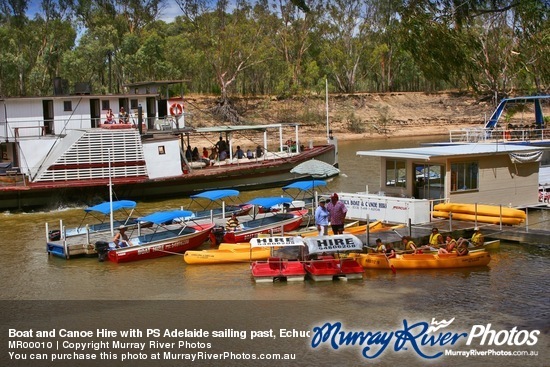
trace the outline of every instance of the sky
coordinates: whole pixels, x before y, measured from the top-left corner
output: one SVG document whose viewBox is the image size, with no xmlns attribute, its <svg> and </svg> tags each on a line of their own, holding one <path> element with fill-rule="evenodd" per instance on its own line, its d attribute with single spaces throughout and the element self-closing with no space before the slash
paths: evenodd
<svg viewBox="0 0 550 367">
<path fill-rule="evenodd" d="M 166 22 L 172 22 L 176 16 L 181 15 L 181 10 L 178 6 L 175 1 L 171 0 L 165 0 L 164 7 L 161 12 L 160 19 Z M 41 1 L 39 0 L 30 0 L 27 11 L 27 15 L 30 19 L 34 18 L 37 13 L 43 13 L 40 5 Z"/>
</svg>

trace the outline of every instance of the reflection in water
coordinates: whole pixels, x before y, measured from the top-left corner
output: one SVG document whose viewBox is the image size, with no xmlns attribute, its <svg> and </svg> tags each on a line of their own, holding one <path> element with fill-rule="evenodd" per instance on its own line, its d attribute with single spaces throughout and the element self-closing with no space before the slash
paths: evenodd
<svg viewBox="0 0 550 367">
<path fill-rule="evenodd" d="M 110 300 L 299 300 L 318 301 L 310 312 L 320 320 L 338 320 L 340 309 L 353 310 L 345 312 L 358 313 L 358 325 L 376 319 L 379 324 L 394 327 L 403 318 L 422 320 L 457 318 L 464 325 L 489 322 L 504 328 L 536 328 L 548 334 L 550 304 L 548 296 L 550 259 L 547 244 L 536 246 L 524 246 L 516 244 L 503 244 L 501 249 L 492 254 L 492 261 L 488 266 L 480 268 L 440 270 L 397 270 L 396 276 L 389 270 L 367 270 L 363 280 L 356 281 L 312 282 L 255 284 L 250 276 L 249 263 L 221 265 L 186 265 L 181 255 L 124 264 L 100 263 L 94 257 L 66 260 L 47 256 L 45 249 L 45 221 L 57 227 L 61 218 L 68 227 L 77 225 L 81 217 L 81 208 L 43 213 L 21 214 L 2 213 L 0 266 L 3 280 L 2 300 Z M 354 155 L 356 151 L 391 146 L 386 140 L 378 142 L 340 143 L 340 156 L 342 175 L 328 183 L 331 191 L 362 191 L 362 160 Z M 167 200 L 160 202 L 138 204 L 139 212 L 144 213 L 186 205 L 183 200 Z M 547 227 L 547 212 L 530 212 L 530 223 L 541 228 Z M 259 192 L 242 192 L 241 199 L 245 201 L 259 195 L 281 195 L 280 188 Z M 401 145 L 406 142 L 394 140 L 391 144 Z M 280 310 L 269 310 L 274 314 Z M 388 356 L 387 363 L 394 357 Z"/>
</svg>

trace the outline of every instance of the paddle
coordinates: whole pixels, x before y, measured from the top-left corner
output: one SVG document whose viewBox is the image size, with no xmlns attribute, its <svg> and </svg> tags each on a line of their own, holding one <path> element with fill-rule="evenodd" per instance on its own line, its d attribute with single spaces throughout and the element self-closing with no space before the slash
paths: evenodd
<svg viewBox="0 0 550 367">
<path fill-rule="evenodd" d="M 394 275 L 395 273 L 396 275 L 396 270 L 393 264 L 392 265 L 386 253 L 384 253 L 384 255 L 389 267 Z"/>
</svg>

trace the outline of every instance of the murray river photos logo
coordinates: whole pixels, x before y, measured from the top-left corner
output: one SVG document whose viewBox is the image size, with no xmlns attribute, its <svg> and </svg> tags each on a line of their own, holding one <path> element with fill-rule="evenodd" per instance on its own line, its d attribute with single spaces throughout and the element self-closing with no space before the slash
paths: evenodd
<svg viewBox="0 0 550 367">
<path fill-rule="evenodd" d="M 437 321 L 433 318 L 430 324 L 424 321 L 411 324 L 407 320 L 403 320 L 403 328 L 392 331 L 346 331 L 340 322 L 328 322 L 321 326 L 313 327 L 311 346 L 315 348 L 327 346 L 337 350 L 344 347 L 360 347 L 362 357 L 369 359 L 374 359 L 380 356 L 388 349 L 396 352 L 412 350 L 419 356 L 426 359 L 434 359 L 442 356 L 449 347 L 462 345 L 471 346 L 534 346 L 538 341 L 539 330 L 519 330 L 515 327 L 509 330 L 494 330 L 491 324 L 481 325 L 474 325 L 469 332 L 457 332 L 445 330 L 453 323 L 454 319 Z"/>
</svg>

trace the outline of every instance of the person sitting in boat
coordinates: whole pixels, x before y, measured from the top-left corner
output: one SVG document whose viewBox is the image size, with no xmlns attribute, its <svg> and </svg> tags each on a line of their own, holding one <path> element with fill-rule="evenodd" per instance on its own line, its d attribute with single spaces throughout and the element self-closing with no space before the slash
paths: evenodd
<svg viewBox="0 0 550 367">
<path fill-rule="evenodd" d="M 115 122 L 115 116 L 113 112 L 112 113 L 112 109 L 108 109 L 107 113 L 106 114 L 106 119 L 105 124 L 114 124 Z"/>
<path fill-rule="evenodd" d="M 219 160 L 221 161 L 225 161 L 227 158 L 227 152 L 225 150 L 221 150 L 219 154 Z"/>
<path fill-rule="evenodd" d="M 442 247 L 438 249 L 438 254 L 444 254 L 451 253 L 457 249 L 457 241 L 452 238 L 450 234 L 448 236 L 447 234 L 445 246 L 444 248 Z"/>
<path fill-rule="evenodd" d="M 210 159 L 212 166 L 214 163 L 218 158 L 218 151 L 216 146 L 213 146 L 211 152 L 211 154 L 207 157 Z"/>
<path fill-rule="evenodd" d="M 434 227 L 433 229 L 432 227 L 432 233 L 430 234 L 429 241 L 429 246 L 433 248 L 433 249 L 437 249 L 442 245 L 444 244 L 444 239 L 440 232 L 439 234 L 438 228 Z"/>
<path fill-rule="evenodd" d="M 199 148 L 195 147 L 194 148 L 192 151 L 192 160 L 195 161 L 199 161 L 200 158 L 198 149 Z"/>
<path fill-rule="evenodd" d="M 249 159 L 253 159 L 254 158 L 254 154 L 251 149 L 247 149 L 246 153 L 246 157 Z"/>
<path fill-rule="evenodd" d="M 381 239 L 379 238 L 377 239 L 376 240 L 376 247 L 375 251 L 378 253 L 385 253 L 386 251 L 386 246 L 383 244 Z"/>
<path fill-rule="evenodd" d="M 395 258 L 396 256 L 395 250 L 393 248 L 390 242 L 386 246 L 385 256 L 388 258 Z"/>
<path fill-rule="evenodd" d="M 228 149 L 228 146 L 221 136 L 220 136 L 219 140 L 216 144 L 217 150 L 218 148 L 218 153 L 220 154 Z"/>
<path fill-rule="evenodd" d="M 259 158 L 263 155 L 263 151 L 261 146 L 259 144 L 256 149 L 256 158 Z"/>
<path fill-rule="evenodd" d="M 315 221 L 317 228 L 319 232 L 319 236 L 324 236 L 328 235 L 329 215 L 330 215 L 326 207 L 326 199 L 319 199 L 319 205 L 315 211 Z"/>
<path fill-rule="evenodd" d="M 241 159 L 245 157 L 244 151 L 241 148 L 239 144 L 237 147 L 237 149 L 234 154 L 234 157 L 238 158 L 236 159 Z"/>
<path fill-rule="evenodd" d="M 113 243 L 114 243 L 116 248 L 128 247 L 133 245 L 130 240 L 127 234 L 126 233 L 126 227 L 122 224 L 119 228 L 119 233 L 116 234 L 113 239 Z"/>
<path fill-rule="evenodd" d="M 456 250 L 458 256 L 463 256 L 468 255 L 469 251 L 467 242 L 463 241 L 462 243 L 457 245 Z"/>
<path fill-rule="evenodd" d="M 232 231 L 232 232 L 236 231 L 240 229 L 240 224 L 238 219 L 235 213 L 232 213 L 231 217 L 227 220 L 226 225 L 226 231 Z"/>
<path fill-rule="evenodd" d="M 404 246 L 405 251 L 407 252 L 411 252 L 415 254 L 419 251 L 417 248 L 417 246 L 411 238 L 412 237 L 406 236 L 405 235 L 402 239 L 402 242 Z"/>
<path fill-rule="evenodd" d="M 128 124 L 129 120 L 129 118 L 128 114 L 125 110 L 124 107 L 120 107 L 119 118 L 119 123 L 122 124 Z"/>
<path fill-rule="evenodd" d="M 484 245 L 484 237 L 479 228 L 480 227 L 475 227 L 474 229 L 474 233 L 472 236 L 470 241 L 461 237 L 457 242 L 457 244 L 466 243 L 466 246 L 468 246 L 468 242 L 471 246 L 475 247 Z"/>
<path fill-rule="evenodd" d="M 193 153 L 193 152 L 190 146 L 188 145 L 186 150 L 185 153 L 185 157 L 188 163 L 192 161 Z"/>
</svg>

